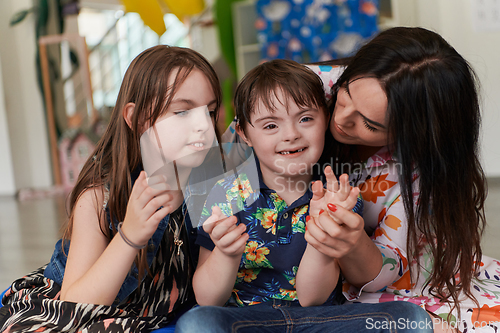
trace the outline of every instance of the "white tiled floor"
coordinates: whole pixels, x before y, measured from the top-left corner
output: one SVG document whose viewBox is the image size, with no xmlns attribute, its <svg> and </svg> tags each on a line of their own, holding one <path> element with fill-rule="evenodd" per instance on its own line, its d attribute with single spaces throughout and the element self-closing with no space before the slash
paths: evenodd
<svg viewBox="0 0 500 333">
<path fill-rule="evenodd" d="M 66 217 L 66 211 L 64 207 L 65 196 L 56 196 L 51 198 L 32 200 L 20 202 L 11 197 L 0 197 L 0 289 L 4 289 L 14 280 L 41 266 L 49 261 L 55 244 L 60 236 L 60 231 Z"/>
<path fill-rule="evenodd" d="M 56 196 L 49 198 L 19 202 L 12 197 L 0 197 L 0 292 L 7 288 L 13 280 L 26 274 L 49 261 L 55 244 L 61 234 L 61 228 L 66 219 L 65 196 Z M 483 237 L 483 248 L 484 254 L 496 258 L 500 258 L 500 179 L 492 179 L 489 183 L 489 193 L 486 205 L 486 211 L 488 226 Z"/>
</svg>

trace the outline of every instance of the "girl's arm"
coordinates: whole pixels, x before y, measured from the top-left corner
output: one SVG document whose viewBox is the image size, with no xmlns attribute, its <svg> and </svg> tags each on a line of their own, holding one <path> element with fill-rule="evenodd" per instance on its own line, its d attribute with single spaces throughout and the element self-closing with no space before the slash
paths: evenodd
<svg viewBox="0 0 500 333">
<path fill-rule="evenodd" d="M 105 230 L 109 228 L 107 222 L 98 220 L 98 212 L 103 206 L 103 200 L 101 188 L 96 188 L 85 191 L 78 200 L 74 209 L 73 227 L 68 258 L 61 290 L 61 300 L 83 303 L 110 305 L 114 302 L 120 288 L 131 267 L 138 250 L 126 244 L 118 232 L 110 242 L 100 229 L 101 225 Z M 166 192 L 166 183 L 153 179 L 157 183 L 154 189 L 149 186 L 143 171 L 134 185 L 127 207 L 127 212 L 122 228 L 123 233 L 134 243 L 138 245 L 145 245 L 156 229 L 159 223 L 173 208 L 168 205 L 172 196 Z"/>
<path fill-rule="evenodd" d="M 238 269 L 248 236 L 245 232 L 247 227 L 243 224 L 236 226 L 237 218 L 233 216 L 227 218 L 221 219 L 222 215 L 219 208 L 215 207 L 210 218 L 203 224 L 203 228 L 210 236 L 215 245 L 213 252 L 201 246 L 198 265 L 193 278 L 193 287 L 198 304 L 203 305 L 213 305 L 222 306 L 229 299 L 235 283 Z"/>
</svg>

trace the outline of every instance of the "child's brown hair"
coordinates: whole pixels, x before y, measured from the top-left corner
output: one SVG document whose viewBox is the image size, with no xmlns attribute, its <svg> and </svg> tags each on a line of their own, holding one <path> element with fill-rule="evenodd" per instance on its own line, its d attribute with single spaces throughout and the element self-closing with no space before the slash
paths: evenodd
<svg viewBox="0 0 500 333">
<path fill-rule="evenodd" d="M 277 98 L 276 92 L 279 88 L 285 97 L 291 97 L 298 107 L 307 107 L 313 105 L 321 109 L 325 112 L 329 112 L 326 102 L 322 81 L 314 72 L 305 66 L 290 60 L 276 59 L 257 66 L 248 72 L 241 81 L 236 90 L 234 99 L 236 118 L 240 127 L 245 130 L 247 124 L 251 124 L 250 117 L 259 101 L 262 101 L 265 107 L 272 111 L 276 109 L 272 99 L 273 94 Z M 286 101 L 279 101 L 285 104 Z"/>
</svg>

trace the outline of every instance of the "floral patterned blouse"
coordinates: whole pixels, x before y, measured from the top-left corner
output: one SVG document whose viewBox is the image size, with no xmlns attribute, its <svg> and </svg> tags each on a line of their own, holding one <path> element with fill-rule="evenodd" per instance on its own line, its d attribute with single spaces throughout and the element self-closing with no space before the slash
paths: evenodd
<svg viewBox="0 0 500 333">
<path fill-rule="evenodd" d="M 433 264 L 432 254 L 424 248 L 417 259 L 409 264 L 406 250 L 407 228 L 406 216 L 400 192 L 397 157 L 387 148 L 383 148 L 367 160 L 360 170 L 350 175 L 351 182 L 360 188 L 364 203 L 363 217 L 365 222 L 365 229 L 379 249 L 383 257 L 383 266 L 377 277 L 358 289 L 344 281 L 343 293 L 349 301 L 374 303 L 396 300 L 412 302 L 446 320 L 451 310 L 450 306 L 429 294 L 428 289 L 424 288 Z M 462 332 L 500 332 L 500 261 L 483 256 L 479 273 L 473 281 L 472 291 L 479 303 L 480 311 L 472 300 L 463 296 L 459 309 L 455 309 L 448 320 Z M 328 66 L 308 66 L 322 78 L 327 98 L 331 87 L 337 80 L 342 70 L 341 68 L 332 68 Z M 417 204 L 419 195 L 418 188 L 418 174 L 414 174 L 414 203 Z M 415 276 L 410 277 L 409 265 L 411 265 Z"/>
</svg>

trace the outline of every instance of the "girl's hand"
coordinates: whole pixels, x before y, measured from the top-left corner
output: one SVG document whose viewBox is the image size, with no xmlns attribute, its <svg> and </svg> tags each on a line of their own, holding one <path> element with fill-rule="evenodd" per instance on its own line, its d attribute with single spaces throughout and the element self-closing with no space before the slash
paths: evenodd
<svg viewBox="0 0 500 333">
<path fill-rule="evenodd" d="M 147 179 L 145 171 L 142 171 L 134 184 L 127 207 L 125 218 L 123 222 L 122 230 L 126 237 L 132 241 L 135 245 L 145 245 L 149 240 L 156 230 L 160 222 L 165 216 L 174 210 L 168 204 L 172 199 L 172 195 L 168 193 L 169 189 L 164 176 L 160 175 L 154 176 Z"/>
<path fill-rule="evenodd" d="M 212 209 L 212 214 L 203 224 L 204 231 L 208 233 L 217 248 L 224 254 L 230 257 L 238 256 L 238 257 L 242 255 L 244 251 L 246 243 L 249 237 L 246 232 L 246 225 L 244 224 L 236 225 L 238 219 L 234 216 L 228 217 L 224 215 L 219 207 L 215 206 Z"/>
<path fill-rule="evenodd" d="M 313 196 L 310 202 L 310 206 L 309 215 L 315 218 L 319 216 L 322 211 L 326 211 L 328 209 L 328 205 L 340 206 L 349 210 L 353 209 L 356 204 L 359 193 L 359 188 L 350 187 L 348 175 L 344 174 L 339 177 L 339 181 L 338 182 L 330 166 L 327 166 L 324 170 L 327 181 L 327 186 L 325 191 L 321 182 L 316 180 L 312 187 Z"/>
</svg>

